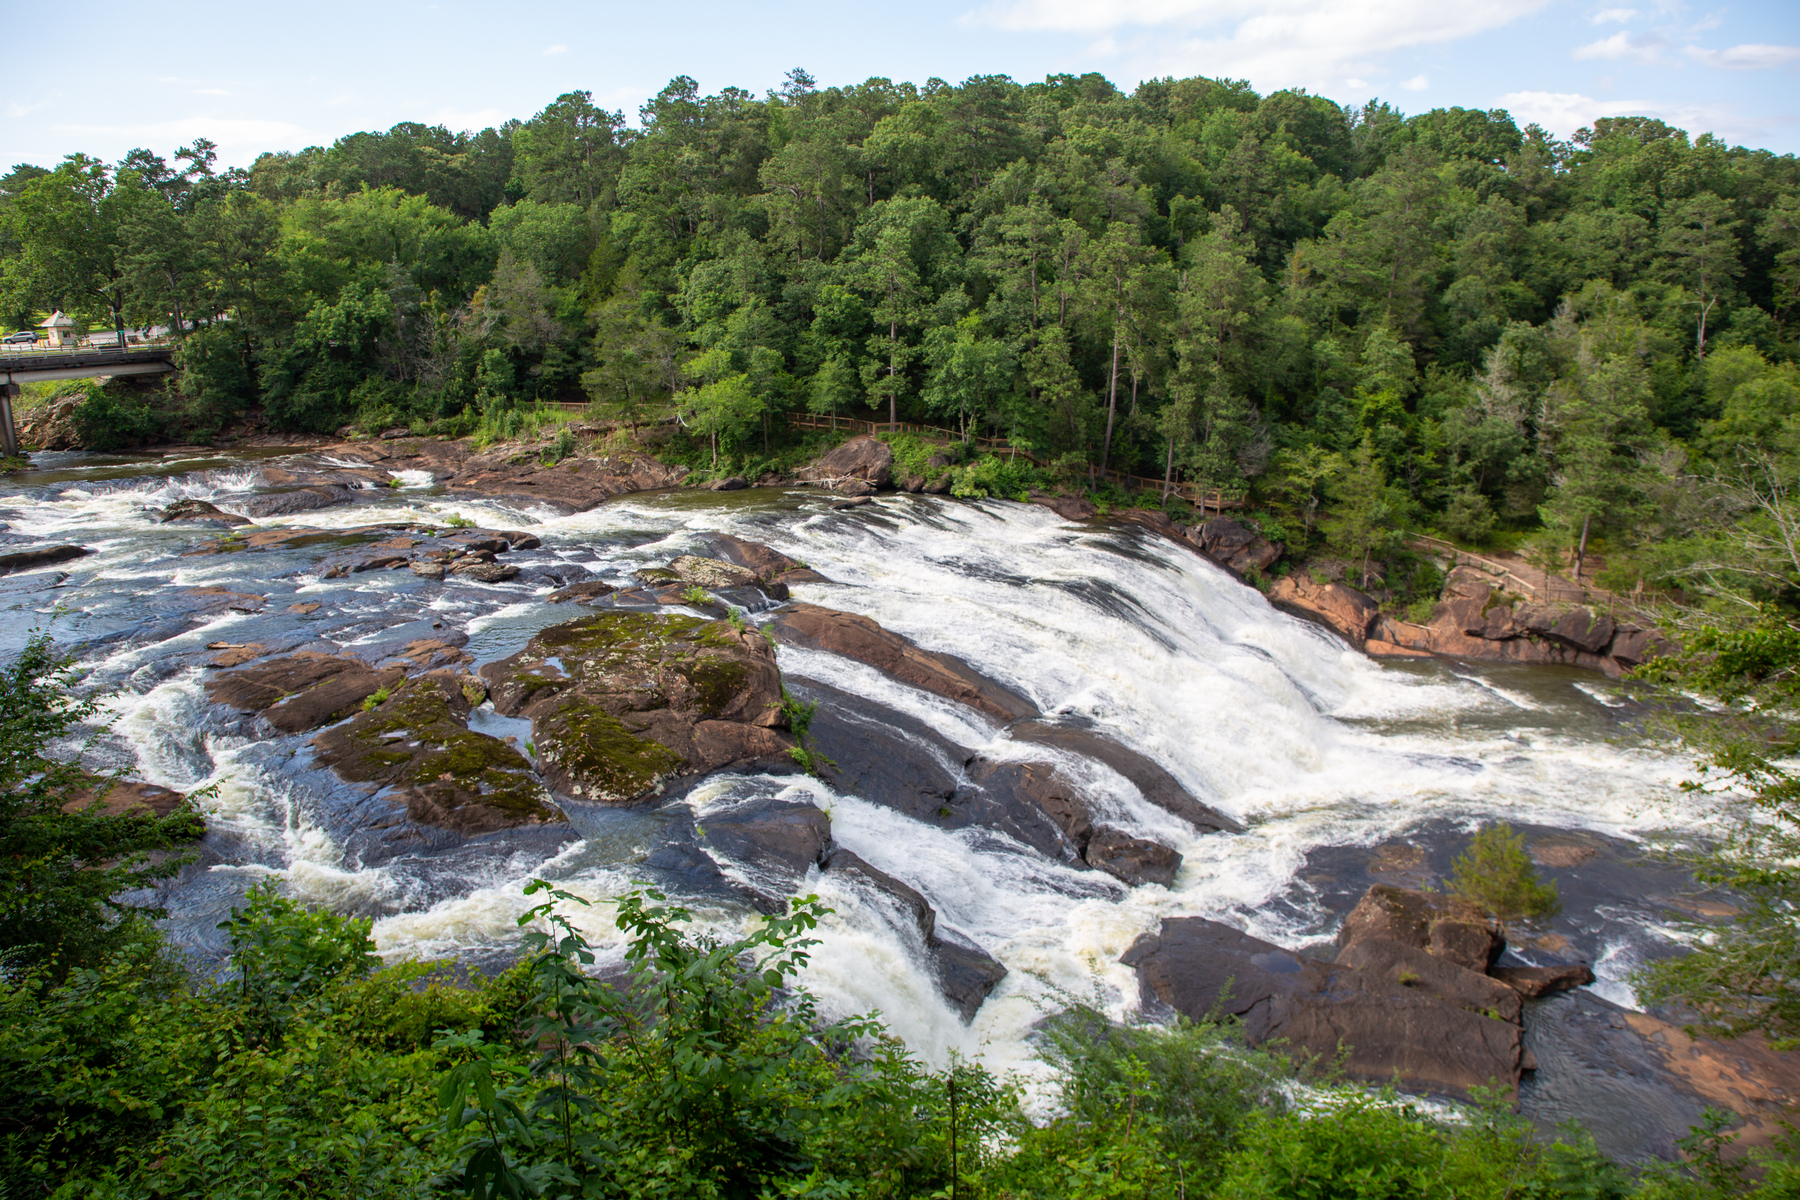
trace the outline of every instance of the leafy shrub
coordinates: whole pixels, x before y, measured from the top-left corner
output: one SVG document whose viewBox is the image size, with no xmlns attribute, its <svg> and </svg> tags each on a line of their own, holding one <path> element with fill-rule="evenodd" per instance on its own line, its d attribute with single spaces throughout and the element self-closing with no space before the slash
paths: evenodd
<svg viewBox="0 0 1800 1200">
<path fill-rule="evenodd" d="M 88 396 L 73 414 L 74 431 L 82 446 L 89 450 L 108 451 L 139 446 L 159 439 L 164 435 L 169 416 L 140 393 L 110 384 L 89 390 Z"/>
<path fill-rule="evenodd" d="M 1561 910 L 1555 883 L 1541 883 L 1521 838 L 1508 824 L 1502 823 L 1480 831 L 1454 864 L 1449 892 L 1502 924 L 1548 919 Z"/>
</svg>

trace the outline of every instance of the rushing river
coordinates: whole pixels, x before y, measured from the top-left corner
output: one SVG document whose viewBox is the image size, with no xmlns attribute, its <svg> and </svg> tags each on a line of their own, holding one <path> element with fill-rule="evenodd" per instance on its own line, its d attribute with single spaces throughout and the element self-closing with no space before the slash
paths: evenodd
<svg viewBox="0 0 1800 1200">
<path fill-rule="evenodd" d="M 814 885 L 835 910 L 804 980 L 832 1013 L 877 1009 L 917 1052 L 939 1064 L 955 1053 L 1030 1075 L 1032 1026 L 1072 996 L 1122 1015 L 1137 1007 L 1135 978 L 1116 961 L 1136 936 L 1171 914 L 1212 916 L 1289 947 L 1323 942 L 1371 879 L 1441 876 L 1471 830 L 1497 818 L 1598 852 L 1557 877 L 1567 906 L 1550 942 L 1514 947 L 1523 960 L 1589 959 L 1601 997 L 1631 1007 L 1630 970 L 1670 946 L 1661 915 L 1682 880 L 1637 853 L 1648 836 L 1696 821 L 1676 787 L 1685 760 L 1642 739 L 1630 697 L 1602 676 L 1559 669 L 1373 662 L 1182 548 L 1141 531 L 1067 523 L 1042 507 L 901 496 L 842 513 L 808 490 L 637 495 L 570 517 L 439 495 L 425 478 L 401 476 L 354 504 L 291 519 L 320 528 L 464 517 L 488 528 L 531 530 L 544 546 L 509 558 L 625 583 L 634 571 L 697 548 L 696 533 L 721 530 L 766 543 L 808 564 L 833 582 L 796 586 L 796 598 L 866 615 L 926 648 L 950 652 L 1054 714 L 1083 718 L 1165 767 L 1197 797 L 1244 824 L 1246 833 L 1198 836 L 1100 763 L 1069 761 L 1117 827 L 1177 848 L 1186 860 L 1172 888 L 1096 889 L 1094 878 L 971 829 L 934 829 L 808 777 L 714 777 L 676 802 L 697 816 L 750 796 L 787 795 L 828 809 L 835 840 L 926 895 L 946 928 L 997 956 L 1011 972 L 968 1025 L 940 997 L 916 943 L 827 874 Z M 248 641 L 351 651 L 461 630 L 478 665 L 517 651 L 537 629 L 581 615 L 577 606 L 546 604 L 543 580 L 449 586 L 396 571 L 322 580 L 314 548 L 183 558 L 218 531 L 156 523 L 153 510 L 185 496 L 229 504 L 259 482 L 255 460 L 37 455 L 38 470 L 5 482 L 0 517 L 22 541 L 77 541 L 98 553 L 58 568 L 68 578 L 46 590 L 42 573 L 3 580 L 0 634 L 10 652 L 38 627 L 75 650 L 116 720 L 93 760 L 184 792 L 206 788 L 203 860 L 165 893 L 175 937 L 200 953 L 218 953 L 216 923 L 250 883 L 273 874 L 302 898 L 371 916 L 385 955 L 502 959 L 515 936 L 523 882 L 540 874 L 599 902 L 646 878 L 640 864 L 668 813 L 629 811 L 583 820 L 576 841 L 517 835 L 444 855 L 360 861 L 339 782 L 309 764 L 304 738 L 254 740 L 204 699 L 204 645 Z M 783 671 L 852 694 L 964 751 L 1026 756 L 980 715 L 829 654 L 783 647 Z M 175 601 L 202 588 L 267 597 L 260 611 L 193 611 Z M 701 898 L 700 917 L 720 929 L 740 927 L 755 914 Z M 580 917 L 597 943 L 616 944 L 603 903 Z M 476 728 L 526 741 L 527 727 L 477 711 Z"/>
</svg>

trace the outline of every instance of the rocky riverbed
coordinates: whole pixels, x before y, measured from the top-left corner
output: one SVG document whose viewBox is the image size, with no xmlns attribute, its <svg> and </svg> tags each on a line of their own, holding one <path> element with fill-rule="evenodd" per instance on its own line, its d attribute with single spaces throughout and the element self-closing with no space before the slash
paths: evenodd
<svg viewBox="0 0 1800 1200">
<path fill-rule="evenodd" d="M 1031 1030 L 1059 997 L 1092 997 L 1114 1015 L 1211 1012 L 1223 993 L 1250 1033 L 1329 1059 L 1345 1041 L 1351 1075 L 1453 1096 L 1494 1080 L 1543 1121 L 1587 1116 L 1615 1153 L 1664 1153 L 1709 1099 L 1763 1122 L 1791 1087 L 1784 1059 L 1753 1047 L 1687 1043 L 1656 1015 L 1633 1012 L 1629 969 L 1674 948 L 1662 930 L 1672 907 L 1712 903 L 1649 853 L 1654 837 L 1699 819 L 1672 787 L 1685 765 L 1640 736 L 1634 699 L 1599 670 L 1484 663 L 1444 642 L 1431 657 L 1374 662 L 1376 617 L 1339 633 L 1284 614 L 1238 576 L 1265 571 L 1276 549 L 1230 520 L 1182 528 L 1154 516 L 1102 521 L 1068 501 L 961 503 L 894 479 L 866 443 L 815 471 L 826 486 L 678 490 L 679 473 L 634 454 L 547 465 L 444 443 L 397 439 L 286 455 L 43 458 L 6 496 L 5 637 L 42 625 L 84 662 L 116 718 L 91 762 L 142 782 L 137 803 L 201 792 L 202 860 L 165 890 L 176 936 L 200 955 L 218 953 L 214 923 L 252 881 L 273 873 L 309 899 L 374 916 L 383 952 L 504 961 L 524 880 L 540 874 L 601 902 L 638 882 L 662 886 L 726 929 L 813 891 L 835 907 L 806 980 L 836 1013 L 877 1008 L 921 1054 L 975 1053 L 1032 1077 Z M 1499 817 L 1519 825 L 1566 903 L 1556 923 L 1510 943 L 1417 890 L 1440 880 L 1472 827 Z M 1440 614 L 1465 637 L 1565 646 L 1600 634 L 1543 621 L 1458 576 Z M 1653 1104 L 1654 1122 L 1607 1121 L 1622 1095 Z M 1615 663 L 1630 653 L 1615 622 L 1604 643 Z"/>
</svg>

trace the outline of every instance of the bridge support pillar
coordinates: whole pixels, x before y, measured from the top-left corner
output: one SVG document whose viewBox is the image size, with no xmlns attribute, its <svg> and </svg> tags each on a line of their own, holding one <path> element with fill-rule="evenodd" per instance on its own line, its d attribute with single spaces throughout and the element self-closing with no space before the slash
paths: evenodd
<svg viewBox="0 0 1800 1200">
<path fill-rule="evenodd" d="M 0 453 L 7 457 L 16 457 L 19 452 L 18 440 L 13 411 L 12 398 L 19 393 L 20 387 L 15 382 L 0 383 Z"/>
</svg>

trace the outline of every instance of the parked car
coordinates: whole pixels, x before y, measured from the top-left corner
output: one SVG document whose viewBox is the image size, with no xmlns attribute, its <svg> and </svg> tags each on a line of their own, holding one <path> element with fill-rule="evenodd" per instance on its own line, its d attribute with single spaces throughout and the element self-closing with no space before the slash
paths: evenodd
<svg viewBox="0 0 1800 1200">
<path fill-rule="evenodd" d="M 35 331 L 25 330 L 9 334 L 0 339 L 0 344 L 12 345 L 17 344 L 33 344 L 38 340 Z"/>
</svg>

